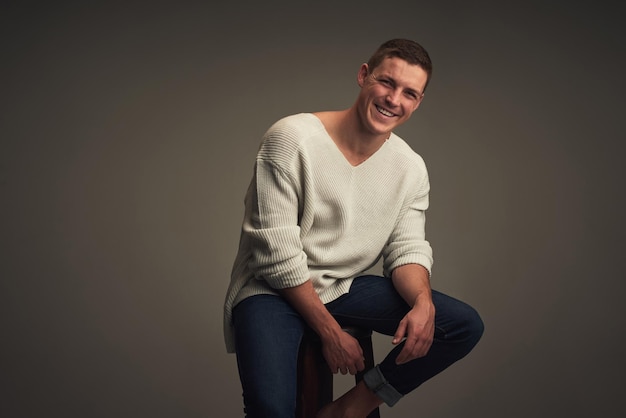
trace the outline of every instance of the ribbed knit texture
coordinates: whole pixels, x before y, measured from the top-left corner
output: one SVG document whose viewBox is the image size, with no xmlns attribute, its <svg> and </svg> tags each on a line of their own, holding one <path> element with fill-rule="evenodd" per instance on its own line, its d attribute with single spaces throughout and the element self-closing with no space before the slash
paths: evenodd
<svg viewBox="0 0 626 418">
<path fill-rule="evenodd" d="M 421 264 L 430 271 L 433 262 L 431 246 L 425 239 L 425 211 L 428 206 L 429 181 L 424 161 L 400 138 L 393 134 L 377 152 L 358 166 L 351 166 L 326 131 L 320 120 L 314 114 L 304 113 L 286 117 L 276 122 L 264 135 L 257 157 L 253 177 L 245 198 L 245 211 L 239 248 L 234 264 L 224 306 L 224 333 L 227 352 L 234 352 L 235 348 L 231 318 L 233 306 L 247 297 L 259 294 L 277 294 L 276 289 L 298 286 L 310 279 L 323 303 L 327 303 L 348 292 L 352 280 L 383 257 L 383 275 L 389 277 L 394 268 L 406 264 Z"/>
</svg>

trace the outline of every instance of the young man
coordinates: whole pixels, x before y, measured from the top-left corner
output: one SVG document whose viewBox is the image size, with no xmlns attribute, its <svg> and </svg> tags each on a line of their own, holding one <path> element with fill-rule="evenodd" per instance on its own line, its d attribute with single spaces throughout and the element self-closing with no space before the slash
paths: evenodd
<svg viewBox="0 0 626 418">
<path fill-rule="evenodd" d="M 366 64 L 362 64 L 356 78 L 361 91 L 353 105 L 346 110 L 292 115 L 279 120 L 264 135 L 246 198 L 241 240 L 225 302 L 225 338 L 228 352 L 236 352 L 247 417 L 293 417 L 296 403 L 297 356 L 301 337 L 308 326 L 321 338 L 324 357 L 333 373 L 354 374 L 364 368 L 361 348 L 354 338 L 342 330 L 342 326 L 362 326 L 390 336 L 395 347 L 380 364 L 366 372 L 362 382 L 320 411 L 319 417 L 363 417 L 383 402 L 392 407 L 401 397 L 470 352 L 482 335 L 484 325 L 476 311 L 467 304 L 430 289 L 432 250 L 425 236 L 425 212 L 428 206 L 429 182 L 424 161 L 392 130 L 407 121 L 420 104 L 432 72 L 430 57 L 423 47 L 410 40 L 396 39 L 383 43 Z M 383 276 L 361 275 L 383 257 Z"/>
</svg>

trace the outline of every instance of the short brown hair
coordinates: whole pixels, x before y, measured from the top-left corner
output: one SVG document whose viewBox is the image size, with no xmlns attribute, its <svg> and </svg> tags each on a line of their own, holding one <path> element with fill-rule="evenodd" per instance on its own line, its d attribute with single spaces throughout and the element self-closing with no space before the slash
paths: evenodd
<svg viewBox="0 0 626 418">
<path fill-rule="evenodd" d="M 432 72 L 432 63 L 428 53 L 420 44 L 414 41 L 407 39 L 396 38 L 385 42 L 377 49 L 367 62 L 370 74 L 384 59 L 391 57 L 397 57 L 411 64 L 420 66 L 427 74 L 427 78 L 424 91 L 430 80 Z"/>
</svg>

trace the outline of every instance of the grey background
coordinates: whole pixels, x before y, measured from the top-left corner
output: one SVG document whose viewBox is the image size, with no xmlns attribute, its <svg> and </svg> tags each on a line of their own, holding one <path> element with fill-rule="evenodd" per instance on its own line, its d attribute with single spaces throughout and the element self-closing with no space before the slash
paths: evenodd
<svg viewBox="0 0 626 418">
<path fill-rule="evenodd" d="M 623 169 L 624 28 L 614 3 L 491 2 L 268 2 L 225 4 L 148 2 L 99 5 L 3 2 L 1 14 L 2 81 L 0 125 L 2 368 L 0 372 L 0 415 L 8 417 L 242 417 L 240 389 L 234 356 L 225 353 L 222 337 L 222 303 L 239 234 L 243 198 L 260 136 L 274 120 L 291 113 L 350 107 L 357 93 L 356 71 L 379 44 L 392 37 L 413 37 L 429 50 L 436 70 L 421 109 L 398 132 L 425 158 L 430 171 L 432 190 L 427 230 L 435 251 L 433 286 L 469 302 L 482 313 L 487 334 L 471 354 L 390 409 L 382 406 L 383 417 L 615 417 L 623 415 L 625 390 Z M 389 339 L 376 337 L 377 357 L 390 347 Z M 338 391 L 350 381 L 339 376 Z"/>
</svg>

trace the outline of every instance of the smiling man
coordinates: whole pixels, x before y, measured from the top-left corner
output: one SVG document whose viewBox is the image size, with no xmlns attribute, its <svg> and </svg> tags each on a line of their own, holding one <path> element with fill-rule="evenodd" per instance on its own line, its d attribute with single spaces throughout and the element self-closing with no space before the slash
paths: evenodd
<svg viewBox="0 0 626 418">
<path fill-rule="evenodd" d="M 333 373 L 353 374 L 364 369 L 363 353 L 356 339 L 342 330 L 343 326 L 361 326 L 389 336 L 395 346 L 377 366 L 365 372 L 363 381 L 319 412 L 319 417 L 363 417 L 383 402 L 391 406 L 426 381 L 469 353 L 482 336 L 483 324 L 477 312 L 467 304 L 431 289 L 432 249 L 425 236 L 425 218 L 430 187 L 423 159 L 392 131 L 407 121 L 420 105 L 432 73 L 430 57 L 423 47 L 412 40 L 394 39 L 382 44 L 356 74 L 360 92 L 352 107 L 344 110 L 290 115 L 274 123 L 264 135 L 256 160 L 253 177 L 247 192 L 240 243 L 224 305 L 224 327 L 227 350 L 236 353 L 247 417 L 294 417 L 296 405 L 297 354 L 304 331 L 310 328 L 319 335 L 326 361 Z M 383 270 L 380 276 L 363 274 L 383 258 Z"/>
</svg>

